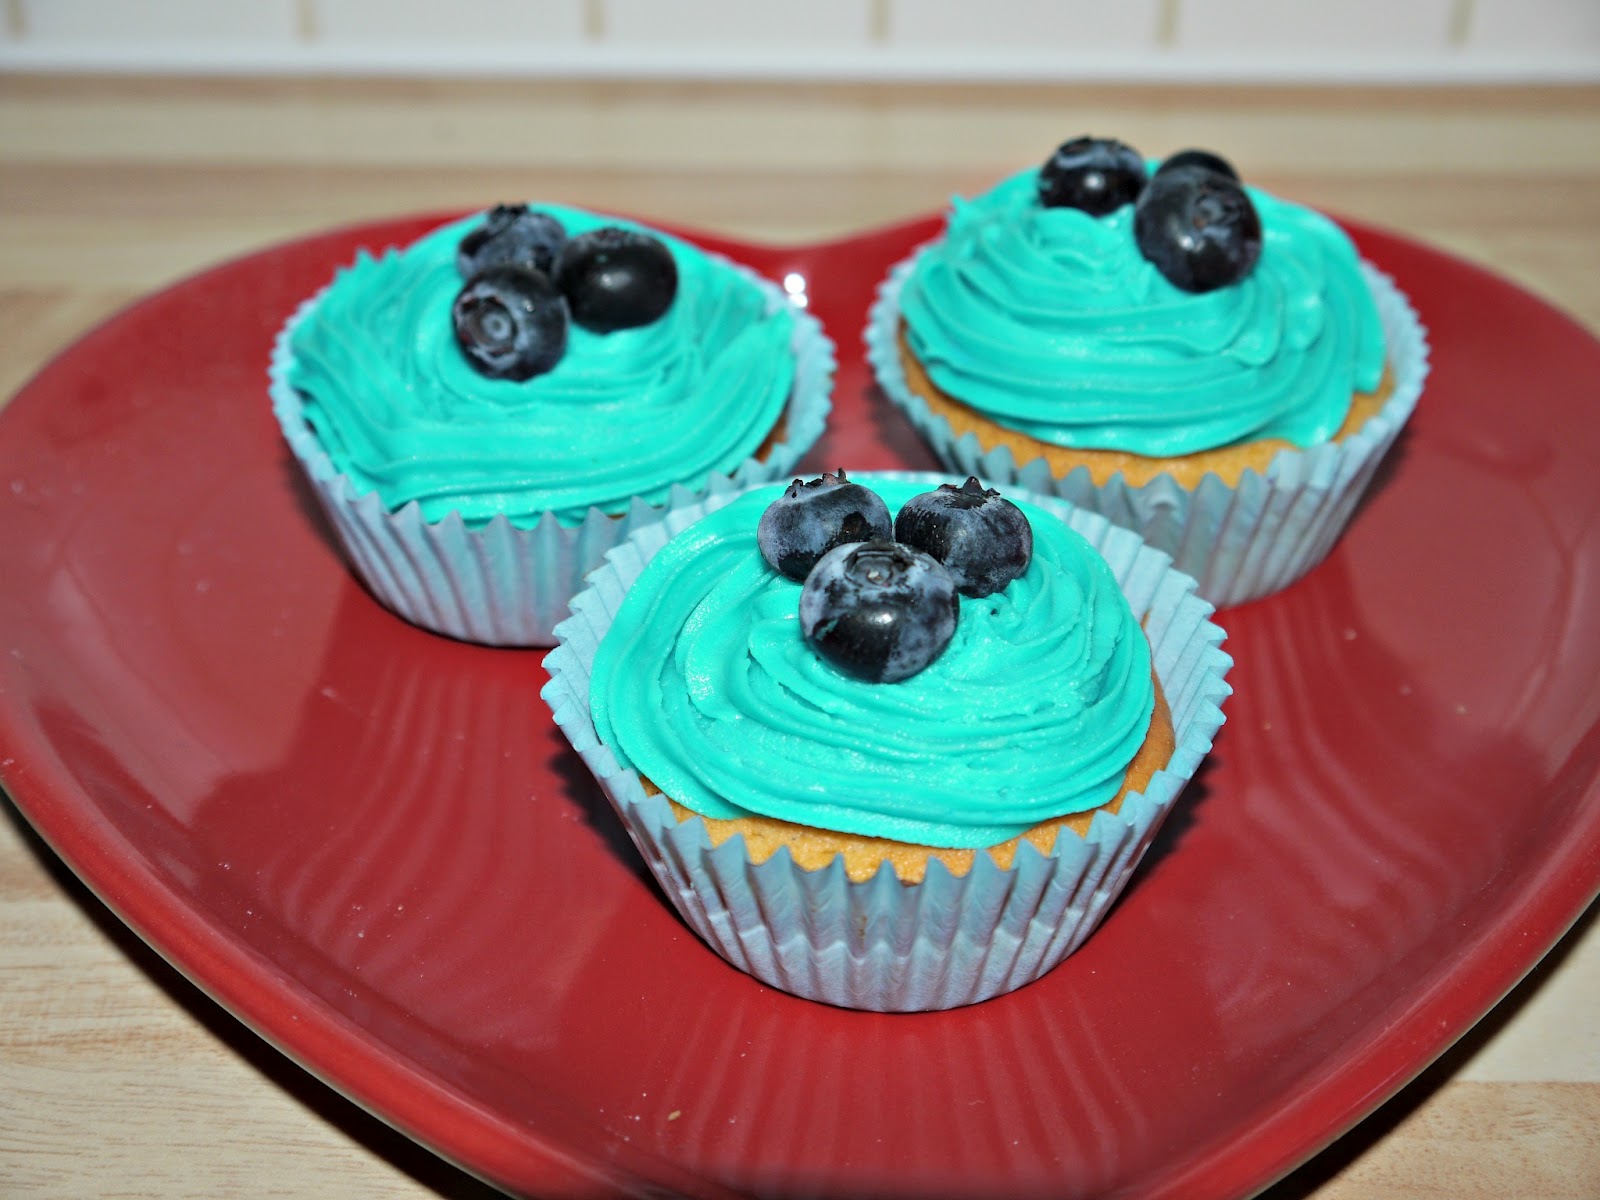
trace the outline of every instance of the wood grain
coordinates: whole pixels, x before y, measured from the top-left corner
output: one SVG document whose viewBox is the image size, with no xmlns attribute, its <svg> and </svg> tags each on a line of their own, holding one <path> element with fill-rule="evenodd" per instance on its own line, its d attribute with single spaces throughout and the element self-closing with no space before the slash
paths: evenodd
<svg viewBox="0 0 1600 1200">
<path fill-rule="evenodd" d="M 0 395 L 8 396 L 50 356 L 132 297 L 223 259 L 335 223 L 526 196 L 638 212 L 693 226 L 776 240 L 821 238 L 923 212 L 1040 156 L 1041 148 L 1086 129 L 1113 132 L 1154 153 L 1189 144 L 1225 146 L 1253 179 L 1306 202 L 1411 234 L 1494 268 L 1600 330 L 1600 89 L 1350 89 L 943 87 L 78 78 L 0 77 Z M 0 824 L 0 1195 L 7 1197 L 485 1197 L 493 1191 L 412 1144 L 322 1085 L 249 1033 L 128 932 L 58 861 L 7 803 Z M 1600 933 L 1593 913 L 1471 1034 L 1367 1121 L 1267 1193 L 1269 1200 L 1600 1195 Z"/>
</svg>

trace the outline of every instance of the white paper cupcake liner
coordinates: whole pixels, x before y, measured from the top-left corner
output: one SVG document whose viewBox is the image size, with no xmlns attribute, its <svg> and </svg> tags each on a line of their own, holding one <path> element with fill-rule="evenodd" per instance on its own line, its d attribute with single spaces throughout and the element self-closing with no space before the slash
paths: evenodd
<svg viewBox="0 0 1600 1200">
<path fill-rule="evenodd" d="M 900 291 L 917 258 L 915 253 L 892 268 L 880 286 L 865 332 L 868 360 L 885 395 L 902 410 L 950 470 L 1054 496 L 1103 515 L 1171 555 L 1177 568 L 1196 579 L 1200 594 L 1221 609 L 1268 595 L 1300 578 L 1325 557 L 1344 528 L 1380 462 L 1415 407 L 1429 369 L 1426 332 L 1410 302 L 1389 276 L 1364 261 L 1361 270 L 1376 300 L 1396 386 L 1384 406 L 1348 438 L 1306 449 L 1284 449 L 1262 471 L 1248 470 L 1234 487 L 1209 474 L 1192 490 L 1164 475 L 1136 488 L 1118 475 L 1104 485 L 1095 485 L 1086 466 L 1057 477 L 1042 457 L 1020 464 L 1007 445 L 984 451 L 974 433 L 957 438 L 949 423 L 909 389 L 897 348 Z"/>
<path fill-rule="evenodd" d="M 803 870 L 783 849 L 762 863 L 752 864 L 742 836 L 713 849 L 703 819 L 677 820 L 664 796 L 646 793 L 639 776 L 599 741 L 588 708 L 593 656 L 629 586 L 674 531 L 664 525 L 639 531 L 611 552 L 556 633 L 561 644 L 545 660 L 552 678 L 542 692 L 558 724 L 608 795 L 662 888 L 688 924 L 726 961 L 776 988 L 837 1006 L 882 1011 L 917 1011 L 959 1007 L 1003 994 L 1043 975 L 1084 942 L 1114 901 L 1220 728 L 1229 660 L 1210 605 L 1196 595 L 1192 580 L 1171 568 L 1169 558 L 1102 518 L 1045 497 L 1028 497 L 1085 536 L 1105 556 L 1152 645 L 1154 666 L 1174 717 L 1176 752 L 1143 794 L 1129 792 L 1118 813 L 1097 813 L 1086 838 L 1067 830 L 1049 855 L 1024 842 L 1007 870 L 982 853 L 966 876 L 956 877 L 934 860 L 921 884 L 902 884 L 887 864 L 867 882 L 850 882 L 839 860 L 822 870 Z M 725 493 L 674 514 L 674 524 L 686 524 L 734 499 Z M 945 476 L 869 472 L 859 480 L 905 479 L 935 487 Z"/>
<path fill-rule="evenodd" d="M 322 292 L 302 304 L 278 333 L 269 368 L 269 390 L 276 417 L 358 577 L 383 605 L 418 626 L 462 640 L 494 646 L 548 646 L 554 644 L 554 626 L 568 614 L 568 601 L 608 550 L 636 530 L 701 499 L 785 477 L 821 434 L 830 411 L 836 349 L 815 317 L 797 309 L 792 348 L 797 360 L 795 380 L 784 414 L 784 436 L 763 459 L 748 458 L 729 476 L 717 472 L 672 488 L 664 504 L 633 498 L 624 513 L 612 516 L 592 508 L 578 526 L 565 526 L 549 511 L 534 524 L 523 528 L 501 514 L 483 525 L 469 525 L 456 513 L 427 522 L 415 501 L 395 511 L 387 510 L 375 492 L 359 493 L 351 478 L 339 472 L 302 415 L 302 397 L 287 381 L 291 332 L 316 306 Z M 770 309 L 789 302 L 781 289 L 749 269 L 723 259 L 762 288 Z"/>
</svg>

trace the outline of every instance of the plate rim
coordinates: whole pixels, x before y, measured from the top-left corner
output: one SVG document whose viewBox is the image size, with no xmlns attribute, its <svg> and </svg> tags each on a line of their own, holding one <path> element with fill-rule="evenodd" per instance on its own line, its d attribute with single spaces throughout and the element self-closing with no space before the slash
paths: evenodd
<svg viewBox="0 0 1600 1200">
<path fill-rule="evenodd" d="M 201 916 L 155 874 L 130 840 L 98 816 L 98 806 L 48 744 L 0 679 L 0 787 L 43 841 L 117 918 L 241 1024 L 312 1075 L 449 1162 L 492 1183 L 533 1191 L 598 1185 L 637 1195 L 673 1178 L 700 1195 L 740 1195 L 635 1144 L 608 1165 L 570 1152 L 533 1125 L 512 1122 L 435 1078 L 272 968 L 270 963 Z M 1342 1137 L 1424 1070 L 1512 991 L 1600 896 L 1600 779 L 1600 774 L 1582 784 L 1573 810 L 1588 814 L 1581 832 L 1543 857 L 1540 870 L 1447 971 L 1417 992 L 1403 1014 L 1243 1138 L 1231 1137 L 1195 1153 L 1185 1169 L 1152 1179 L 1148 1197 L 1237 1194 L 1268 1186 Z M 237 271 L 306 243 L 367 237 L 462 215 L 449 210 L 398 213 L 308 232 L 220 261 L 155 289 L 103 318 L 50 357 L 0 410 L 0 431 L 26 418 L 54 372 L 96 338 L 179 290 L 201 288 L 215 275 Z M 738 253 L 816 255 L 847 247 L 908 239 L 937 228 L 937 211 L 810 242 L 770 242 L 641 218 L 663 229 Z M 1538 305 L 1600 349 L 1600 339 L 1570 314 L 1517 283 L 1457 254 L 1366 223 L 1336 217 L 1360 244 L 1393 245 L 1446 262 Z M 657 1167 L 650 1178 L 616 1171 L 619 1162 Z M 1450 352 L 1434 344 L 1435 359 Z"/>
</svg>

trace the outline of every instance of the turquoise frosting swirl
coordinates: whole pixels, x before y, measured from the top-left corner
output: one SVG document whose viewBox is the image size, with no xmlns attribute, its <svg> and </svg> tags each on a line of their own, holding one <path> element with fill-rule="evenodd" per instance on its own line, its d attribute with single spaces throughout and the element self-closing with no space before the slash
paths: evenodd
<svg viewBox="0 0 1600 1200">
<path fill-rule="evenodd" d="M 1106 563 L 1080 536 L 1051 514 L 1019 501 L 1034 529 L 1034 558 L 1027 572 L 1001 592 L 978 600 L 962 597 L 956 634 L 942 655 L 921 673 L 896 684 L 871 684 L 843 676 L 812 651 L 801 635 L 797 611 L 801 586 L 767 567 L 755 539 L 760 514 L 783 487 L 756 489 L 678 534 L 652 559 L 627 593 L 593 660 L 590 710 L 602 742 L 671 797 L 708 818 L 731 818 L 757 813 L 814 827 L 941 847 L 982 847 L 998 843 L 1050 818 L 1111 801 L 1148 730 L 1154 703 L 1150 649 Z M 871 482 L 893 511 L 923 488 L 900 481 Z"/>
<path fill-rule="evenodd" d="M 781 417 L 794 380 L 793 313 L 736 268 L 682 241 L 662 234 L 680 272 L 677 296 L 664 317 L 646 326 L 601 335 L 572 325 L 565 356 L 552 371 L 524 382 L 484 378 L 469 365 L 454 339 L 450 308 L 462 284 L 454 261 L 457 243 L 481 218 L 475 216 L 434 231 L 409 247 L 375 257 L 364 253 L 339 275 L 293 332 L 286 381 L 304 397 L 304 415 L 338 470 L 350 477 L 358 494 L 374 490 L 390 511 L 415 501 L 429 522 L 456 510 L 471 525 L 504 513 L 515 525 L 530 526 L 549 509 L 565 524 L 578 524 L 591 507 L 621 513 L 634 495 L 661 504 L 674 483 L 697 485 L 711 472 L 730 474 L 757 450 Z M 575 235 L 600 225 L 631 223 L 557 206 L 541 206 Z"/>
<path fill-rule="evenodd" d="M 1049 444 L 1168 457 L 1271 437 L 1306 447 L 1330 439 L 1347 417 L 1353 392 L 1375 390 L 1384 371 L 1383 329 L 1351 241 L 1323 215 L 1249 188 L 1263 227 L 1263 249 L 1254 270 L 1239 283 L 1200 295 L 1173 287 L 1140 253 L 1134 241 L 1132 205 L 1098 218 L 1071 208 L 1044 208 L 1035 196 L 1035 171 L 1029 169 L 972 200 L 955 199 L 943 238 L 920 253 L 899 297 L 910 347 L 940 390 L 998 422 Z"/>
</svg>

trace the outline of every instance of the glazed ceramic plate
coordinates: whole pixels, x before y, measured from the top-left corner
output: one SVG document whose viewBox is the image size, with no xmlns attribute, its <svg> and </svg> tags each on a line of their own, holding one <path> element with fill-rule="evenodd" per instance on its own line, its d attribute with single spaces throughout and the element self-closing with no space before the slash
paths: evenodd
<svg viewBox="0 0 1600 1200">
<path fill-rule="evenodd" d="M 146 300 L 93 333 L 41 373 L 0 417 L 0 777 L 30 821 L 113 910 L 238 1017 L 316 1074 L 441 1154 L 512 1191 L 713 1195 L 1029 1195 L 1205 1198 L 1248 1194 L 1315 1152 L 1401 1086 L 1499 999 L 1576 918 L 1600 886 L 1600 407 L 1600 345 L 1568 320 L 1505 282 L 1411 242 L 1358 228 L 1362 249 L 1411 293 L 1431 329 L 1436 367 L 1415 419 L 1334 555 L 1287 592 L 1225 613 L 1236 691 L 1217 747 L 1118 906 L 1084 949 L 1043 981 L 973 1009 L 905 1017 L 846 1012 L 791 998 L 732 970 L 688 932 L 646 878 L 617 821 L 538 701 L 542 652 L 478 649 L 417 631 L 380 608 L 347 574 L 274 429 L 263 386 L 275 326 L 357 248 L 410 239 L 432 223 L 418 218 L 332 233 L 231 263 Z M 809 464 L 857 469 L 933 466 L 905 423 L 871 392 L 856 335 L 878 274 L 936 228 L 931 219 L 805 249 L 711 243 L 777 277 L 796 272 L 842 348 L 835 427 Z"/>
</svg>

